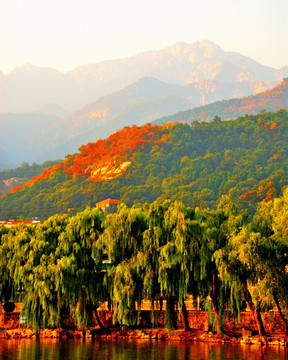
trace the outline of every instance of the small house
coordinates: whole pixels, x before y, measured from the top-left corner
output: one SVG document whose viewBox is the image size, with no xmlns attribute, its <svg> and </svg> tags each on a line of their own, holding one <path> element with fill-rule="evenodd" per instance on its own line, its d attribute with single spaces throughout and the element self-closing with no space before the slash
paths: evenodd
<svg viewBox="0 0 288 360">
<path fill-rule="evenodd" d="M 117 207 L 120 202 L 119 200 L 113 199 L 108 198 L 108 199 L 98 202 L 95 204 L 96 208 L 100 208 L 103 212 L 105 214 L 109 214 L 115 212 L 117 209 Z"/>
</svg>

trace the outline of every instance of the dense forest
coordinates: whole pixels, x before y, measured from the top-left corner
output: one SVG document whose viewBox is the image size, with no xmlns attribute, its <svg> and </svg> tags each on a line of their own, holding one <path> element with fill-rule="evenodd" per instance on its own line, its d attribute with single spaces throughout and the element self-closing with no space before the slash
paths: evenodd
<svg viewBox="0 0 288 360">
<path fill-rule="evenodd" d="M 229 196 L 223 196 L 214 210 L 205 208 L 185 206 L 181 201 L 167 201 L 128 207 L 121 203 L 116 212 L 105 217 L 99 209 L 88 208 L 74 216 L 54 215 L 41 224 L 28 226 L 20 225 L 10 228 L 0 227 L 0 294 L 2 301 L 23 301 L 23 312 L 34 329 L 63 326 L 63 319 L 73 317 L 78 326 L 90 326 L 93 312 L 104 300 L 112 307 L 114 325 L 138 326 L 141 314 L 137 309 L 142 300 L 150 300 L 154 311 L 164 299 L 166 303 L 165 325 L 169 330 L 176 327 L 175 305 L 183 315 L 185 329 L 189 330 L 185 302 L 188 293 L 202 300 L 202 307 L 209 310 L 210 316 L 214 318 L 215 332 L 223 333 L 223 320 L 226 314 L 239 314 L 247 306 L 254 314 L 260 335 L 266 335 L 260 312 L 277 307 L 287 330 L 287 318 L 284 311 L 288 308 L 287 240 L 288 224 L 288 187 L 281 197 L 259 204 L 252 221 L 248 223 L 248 212 L 237 208 Z M 152 311 L 150 321 L 152 326 L 157 323 L 157 315 Z M 103 325 L 98 317 L 99 325 Z"/>
<path fill-rule="evenodd" d="M 280 110 L 274 113 L 264 112 L 257 115 L 246 115 L 230 121 L 223 121 L 217 116 L 209 123 L 194 121 L 190 124 L 177 124 L 161 126 L 148 125 L 141 127 L 134 126 L 125 128 L 106 139 L 82 146 L 79 153 L 67 156 L 64 161 L 46 169 L 40 176 L 36 176 L 23 186 L 17 187 L 0 199 L 0 219 L 5 220 L 21 216 L 25 218 L 37 217 L 43 220 L 56 213 L 67 213 L 69 208 L 71 215 L 89 206 L 94 207 L 96 202 L 109 198 L 119 199 L 129 206 L 140 203 L 150 203 L 156 200 L 162 202 L 167 199 L 182 201 L 186 206 L 215 208 L 215 204 L 223 194 L 229 195 L 231 199 L 241 209 L 248 209 L 251 217 L 255 211 L 257 204 L 262 201 L 266 202 L 274 197 L 280 195 L 282 187 L 288 184 L 287 161 L 288 143 L 288 110 Z"/>
<path fill-rule="evenodd" d="M 182 111 L 177 114 L 167 116 L 153 121 L 153 124 L 163 125 L 168 122 L 182 122 L 189 123 L 195 120 L 202 121 L 212 121 L 215 115 L 216 114 L 225 120 L 228 119 L 234 119 L 245 114 L 256 114 L 260 112 L 264 109 L 267 111 L 273 112 L 279 109 L 288 109 L 288 78 L 284 78 L 282 83 L 269 90 L 259 93 L 259 94 L 241 98 L 235 98 L 228 100 L 224 100 L 205 105 L 186 111 Z"/>
</svg>

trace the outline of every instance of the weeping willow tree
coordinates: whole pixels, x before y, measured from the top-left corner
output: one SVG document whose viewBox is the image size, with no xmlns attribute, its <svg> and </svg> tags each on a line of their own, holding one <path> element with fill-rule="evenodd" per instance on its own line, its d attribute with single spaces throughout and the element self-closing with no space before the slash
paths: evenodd
<svg viewBox="0 0 288 360">
<path fill-rule="evenodd" d="M 96 248 L 102 255 L 102 259 L 106 259 L 111 263 L 111 267 L 105 274 L 105 282 L 110 285 L 110 295 L 113 307 L 113 322 L 123 325 L 135 325 L 139 320 L 139 313 L 136 309 L 140 309 L 143 292 L 143 280 L 144 274 L 142 268 L 138 266 L 138 253 L 141 252 L 143 245 L 143 234 L 147 227 L 146 213 L 141 208 L 133 207 L 129 209 L 123 204 L 118 207 L 117 213 L 108 215 L 104 223 L 105 230 L 96 243 Z"/>
<path fill-rule="evenodd" d="M 175 313 L 175 305 L 177 304 L 183 316 L 184 327 L 186 331 L 190 330 L 185 302 L 189 290 L 193 292 L 193 284 L 195 275 L 197 251 L 198 251 L 201 238 L 201 227 L 199 223 L 195 218 L 195 212 L 193 209 L 186 207 L 180 202 L 176 202 L 171 204 L 165 213 L 164 220 L 164 225 L 166 236 L 166 243 L 160 248 L 159 263 L 159 281 L 161 289 L 161 293 L 166 297 L 166 326 L 169 328 L 175 328 L 176 324 Z"/>
<path fill-rule="evenodd" d="M 253 311 L 258 330 L 260 336 L 265 335 L 265 331 L 260 312 L 263 307 L 272 309 L 275 305 L 284 324 L 286 335 L 288 332 L 288 321 L 283 312 L 283 308 L 287 309 L 288 301 L 288 278 L 287 274 L 288 252 L 288 244 L 287 240 L 288 230 L 288 188 L 283 190 L 283 196 L 267 203 L 260 204 L 251 224 L 245 228 L 236 236 L 231 236 L 231 250 L 229 254 L 231 260 L 237 263 L 237 272 L 243 275 L 238 280 L 242 286 L 244 297 L 249 308 Z"/>
<path fill-rule="evenodd" d="M 67 223 L 67 216 L 63 216 L 55 215 L 42 224 L 35 227 L 35 231 L 31 234 L 31 227 L 27 227 L 24 231 L 19 232 L 17 236 L 13 239 L 14 246 L 13 255 L 10 260 L 9 264 L 10 270 L 14 272 L 14 280 L 17 285 L 23 289 L 23 304 L 22 311 L 26 314 L 28 323 L 31 323 L 35 329 L 51 326 L 62 326 L 62 319 L 67 305 L 64 299 L 61 299 L 55 287 L 55 279 L 57 275 L 55 251 L 58 243 L 58 237 L 65 228 Z"/>
<path fill-rule="evenodd" d="M 10 271 L 8 264 L 12 254 L 11 250 L 13 246 L 11 241 L 17 232 L 16 228 L 7 229 L 9 228 L 2 226 L 0 228 L 0 302 L 14 301 L 18 301 L 17 292 L 17 287 L 15 287 L 14 276 L 13 271 Z"/>
<path fill-rule="evenodd" d="M 102 261 L 97 263 L 93 255 L 93 246 L 102 231 L 103 214 L 98 210 L 92 210 L 88 208 L 74 217 L 56 215 L 34 228 L 28 227 L 17 230 L 13 235 L 7 236 L 7 246 L 11 248 L 7 254 L 7 267 L 16 286 L 23 289 L 23 304 L 22 311 L 26 314 L 28 323 L 32 324 L 35 329 L 50 327 L 62 327 L 64 318 L 71 316 L 75 319 L 77 325 L 82 326 L 87 325 L 91 322 L 93 310 L 98 307 L 99 301 L 103 301 L 103 276 L 101 272 Z"/>
<path fill-rule="evenodd" d="M 287 273 L 288 255 L 288 243 L 287 239 L 288 231 L 288 187 L 283 192 L 283 196 L 267 203 L 261 203 L 258 207 L 250 228 L 251 233 L 257 233 L 257 237 L 258 241 L 253 243 L 253 252 L 250 260 L 255 264 L 257 275 L 257 281 L 254 285 L 254 294 L 264 302 L 271 308 L 275 305 L 284 324 L 286 334 L 288 334 L 288 320 L 283 309 L 287 309 L 288 303 L 288 277 Z"/>
<path fill-rule="evenodd" d="M 139 325 L 140 321 L 141 303 L 143 295 L 143 282 L 137 270 L 137 257 L 133 257 L 127 261 L 123 261 L 113 269 L 112 293 L 113 297 L 113 322 L 129 326 Z"/>
<path fill-rule="evenodd" d="M 134 256 L 136 252 L 141 250 L 143 241 L 143 233 L 147 228 L 147 223 L 145 211 L 139 207 L 133 207 L 129 209 L 125 204 L 121 204 L 118 208 L 117 212 L 113 214 L 109 214 L 104 221 L 104 231 L 103 233 L 97 242 L 96 246 L 98 250 L 102 252 L 106 257 L 112 261 L 114 265 L 119 264 L 121 261 L 129 259 Z"/>
<path fill-rule="evenodd" d="M 217 333 L 223 333 L 224 327 L 224 311 L 230 299 L 231 283 L 223 281 L 221 274 L 222 272 L 216 260 L 218 254 L 225 252 L 228 244 L 230 235 L 238 233 L 247 220 L 248 216 L 247 211 L 239 212 L 236 206 L 230 202 L 229 198 L 224 197 L 220 202 L 216 210 L 211 210 L 207 209 L 203 211 L 198 211 L 198 215 L 201 219 L 203 230 L 203 235 L 199 255 L 199 263 L 200 267 L 198 283 L 200 294 L 205 298 L 211 300 L 215 323 L 215 328 Z"/>
<path fill-rule="evenodd" d="M 260 311 L 261 299 L 254 298 L 251 291 L 259 279 L 259 268 L 257 269 L 257 261 L 255 258 L 259 249 L 259 242 L 261 242 L 261 237 L 259 233 L 250 233 L 248 229 L 245 227 L 237 234 L 232 235 L 225 251 L 219 252 L 215 255 L 217 265 L 224 283 L 231 285 L 231 303 L 234 303 L 239 315 L 241 308 L 241 304 L 244 299 L 250 311 L 254 314 L 254 318 L 257 325 L 259 334 L 261 337 L 265 335 L 265 331 Z"/>
<path fill-rule="evenodd" d="M 175 310 L 175 307 L 178 301 L 178 289 L 179 281 L 178 277 L 180 274 L 179 257 L 180 255 L 177 251 L 177 247 L 171 242 L 169 242 L 161 248 L 159 260 L 159 279 L 161 290 L 161 294 L 165 297 L 166 301 L 165 323 L 165 327 L 169 329 L 175 329 L 177 326 Z"/>
<path fill-rule="evenodd" d="M 211 301 L 215 323 L 215 328 L 217 333 L 222 333 L 223 331 L 222 317 L 225 304 L 225 289 L 220 279 L 219 279 L 216 265 L 212 258 L 214 252 L 225 246 L 227 239 L 222 230 L 222 225 L 227 219 L 223 211 L 210 211 L 206 210 L 202 215 L 201 224 L 203 228 L 203 233 L 202 242 L 198 254 L 199 258 L 198 262 L 199 268 L 198 272 L 199 276 L 197 283 L 198 287 L 198 291 L 202 298 L 207 299 L 207 298 Z"/>
<path fill-rule="evenodd" d="M 283 191 L 283 196 L 275 199 L 271 202 L 272 208 L 270 213 L 272 217 L 272 222 L 268 225 L 272 224 L 273 233 L 270 238 L 274 245 L 275 250 L 272 256 L 270 251 L 269 258 L 272 263 L 268 268 L 268 271 L 272 269 L 277 272 L 274 276 L 274 286 L 272 295 L 280 315 L 285 325 L 287 336 L 288 334 L 288 326 L 287 313 L 285 317 L 282 308 L 288 308 L 288 276 L 287 272 L 288 258 L 288 186 Z"/>
<path fill-rule="evenodd" d="M 145 298 L 151 301 L 152 314 L 151 321 L 153 326 L 157 325 L 158 321 L 155 315 L 155 308 L 162 310 L 162 299 L 159 280 L 159 261 L 160 249 L 167 241 L 167 235 L 164 223 L 164 215 L 171 202 L 167 201 L 162 204 L 153 203 L 145 208 L 147 215 L 148 223 L 148 227 L 143 234 L 143 246 L 142 251 L 137 254 L 137 262 L 139 270 L 143 273 L 143 289 Z"/>
<path fill-rule="evenodd" d="M 194 209 L 184 207 L 182 203 L 177 203 L 176 210 L 178 213 L 177 217 L 174 217 L 175 226 L 173 226 L 173 216 L 168 216 L 170 227 L 172 224 L 173 231 L 175 238 L 175 244 L 177 248 L 179 263 L 180 267 L 179 272 L 179 288 L 178 303 L 183 316 L 184 329 L 187 331 L 190 330 L 185 302 L 188 292 L 193 295 L 195 299 L 198 295 L 196 284 L 199 276 L 198 270 L 199 266 L 198 267 L 199 262 L 198 255 L 201 244 L 202 236 L 202 228 L 199 222 L 196 218 L 196 215 Z"/>
<path fill-rule="evenodd" d="M 85 210 L 70 218 L 64 230 L 59 237 L 59 242 L 54 255 L 58 257 L 56 265 L 58 271 L 56 271 L 57 277 L 55 280 L 56 291 L 68 302 L 70 313 L 75 320 L 78 326 L 90 326 L 94 311 L 100 326 L 103 326 L 98 316 L 97 309 L 102 301 L 106 300 L 107 296 L 107 290 L 103 281 L 103 275 L 102 271 L 103 265 L 101 259 L 95 255 L 95 245 L 102 231 L 103 214 L 100 210 L 87 208 Z"/>
</svg>

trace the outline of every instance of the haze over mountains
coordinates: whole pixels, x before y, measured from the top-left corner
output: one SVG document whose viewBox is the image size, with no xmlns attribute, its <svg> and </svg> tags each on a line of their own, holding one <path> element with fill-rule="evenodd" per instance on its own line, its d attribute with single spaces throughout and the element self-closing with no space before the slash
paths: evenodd
<svg viewBox="0 0 288 360">
<path fill-rule="evenodd" d="M 162 50 L 142 53 L 129 58 L 82 66 L 64 74 L 56 70 L 27 65 L 17 69 L 6 75 L 0 74 L 0 85 L 2 92 L 0 107 L 1 146 L 6 152 L 0 160 L 1 164 L 19 165 L 22 161 L 39 162 L 63 157 L 68 153 L 74 152 L 83 144 L 105 137 L 127 125 L 141 125 L 161 117 L 220 100 L 251 95 L 270 88 L 278 83 L 288 75 L 288 67 L 278 70 L 265 66 L 237 53 L 226 52 L 210 41 L 202 41 L 192 44 L 178 43 Z M 7 114 L 7 112 L 20 112 L 21 114 Z"/>
<path fill-rule="evenodd" d="M 209 79 L 210 80 L 225 82 L 252 82 L 255 90 L 264 90 L 265 85 L 258 82 L 271 82 L 267 86 L 279 81 L 288 74 L 288 67 L 277 70 L 260 64 L 249 58 L 236 53 L 223 51 L 219 46 L 209 41 L 201 41 L 192 44 L 178 43 L 161 50 L 141 53 L 132 57 L 111 61 L 107 61 L 92 65 L 84 65 L 66 73 L 62 73 L 54 69 L 37 67 L 29 64 L 17 68 L 9 74 L 0 76 L 1 86 L 3 94 L 0 108 L 2 112 L 26 112 L 38 107 L 43 104 L 56 103 L 67 111 L 71 112 L 103 96 L 127 86 L 143 77 L 155 77 L 161 81 L 173 84 L 184 85 Z"/>
</svg>

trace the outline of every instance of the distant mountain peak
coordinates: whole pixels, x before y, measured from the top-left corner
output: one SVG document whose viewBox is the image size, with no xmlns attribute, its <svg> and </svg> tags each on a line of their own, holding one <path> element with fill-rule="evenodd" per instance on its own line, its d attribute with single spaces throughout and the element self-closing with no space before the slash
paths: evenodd
<svg viewBox="0 0 288 360">
<path fill-rule="evenodd" d="M 220 50 L 220 46 L 212 41 L 207 39 L 203 39 L 203 40 L 197 42 L 194 44 L 199 44 L 200 47 L 208 47 L 219 48 Z"/>
<path fill-rule="evenodd" d="M 172 56 L 179 57 L 187 57 L 189 58 L 192 54 L 196 54 L 201 55 L 208 58 L 211 57 L 217 53 L 222 53 L 224 52 L 221 48 L 220 46 L 209 40 L 204 40 L 200 41 L 189 44 L 185 42 L 177 42 L 170 46 L 165 49 L 164 50 L 168 51 Z"/>
<path fill-rule="evenodd" d="M 48 73 L 59 74 L 60 76 L 61 72 L 51 67 L 46 67 L 35 65 L 28 63 L 25 64 L 21 66 L 18 66 L 13 70 L 9 73 L 6 75 L 9 76 L 13 75 L 14 76 L 20 74 L 27 74 L 31 73 L 32 75 L 35 73 L 42 73 L 46 75 Z"/>
</svg>

